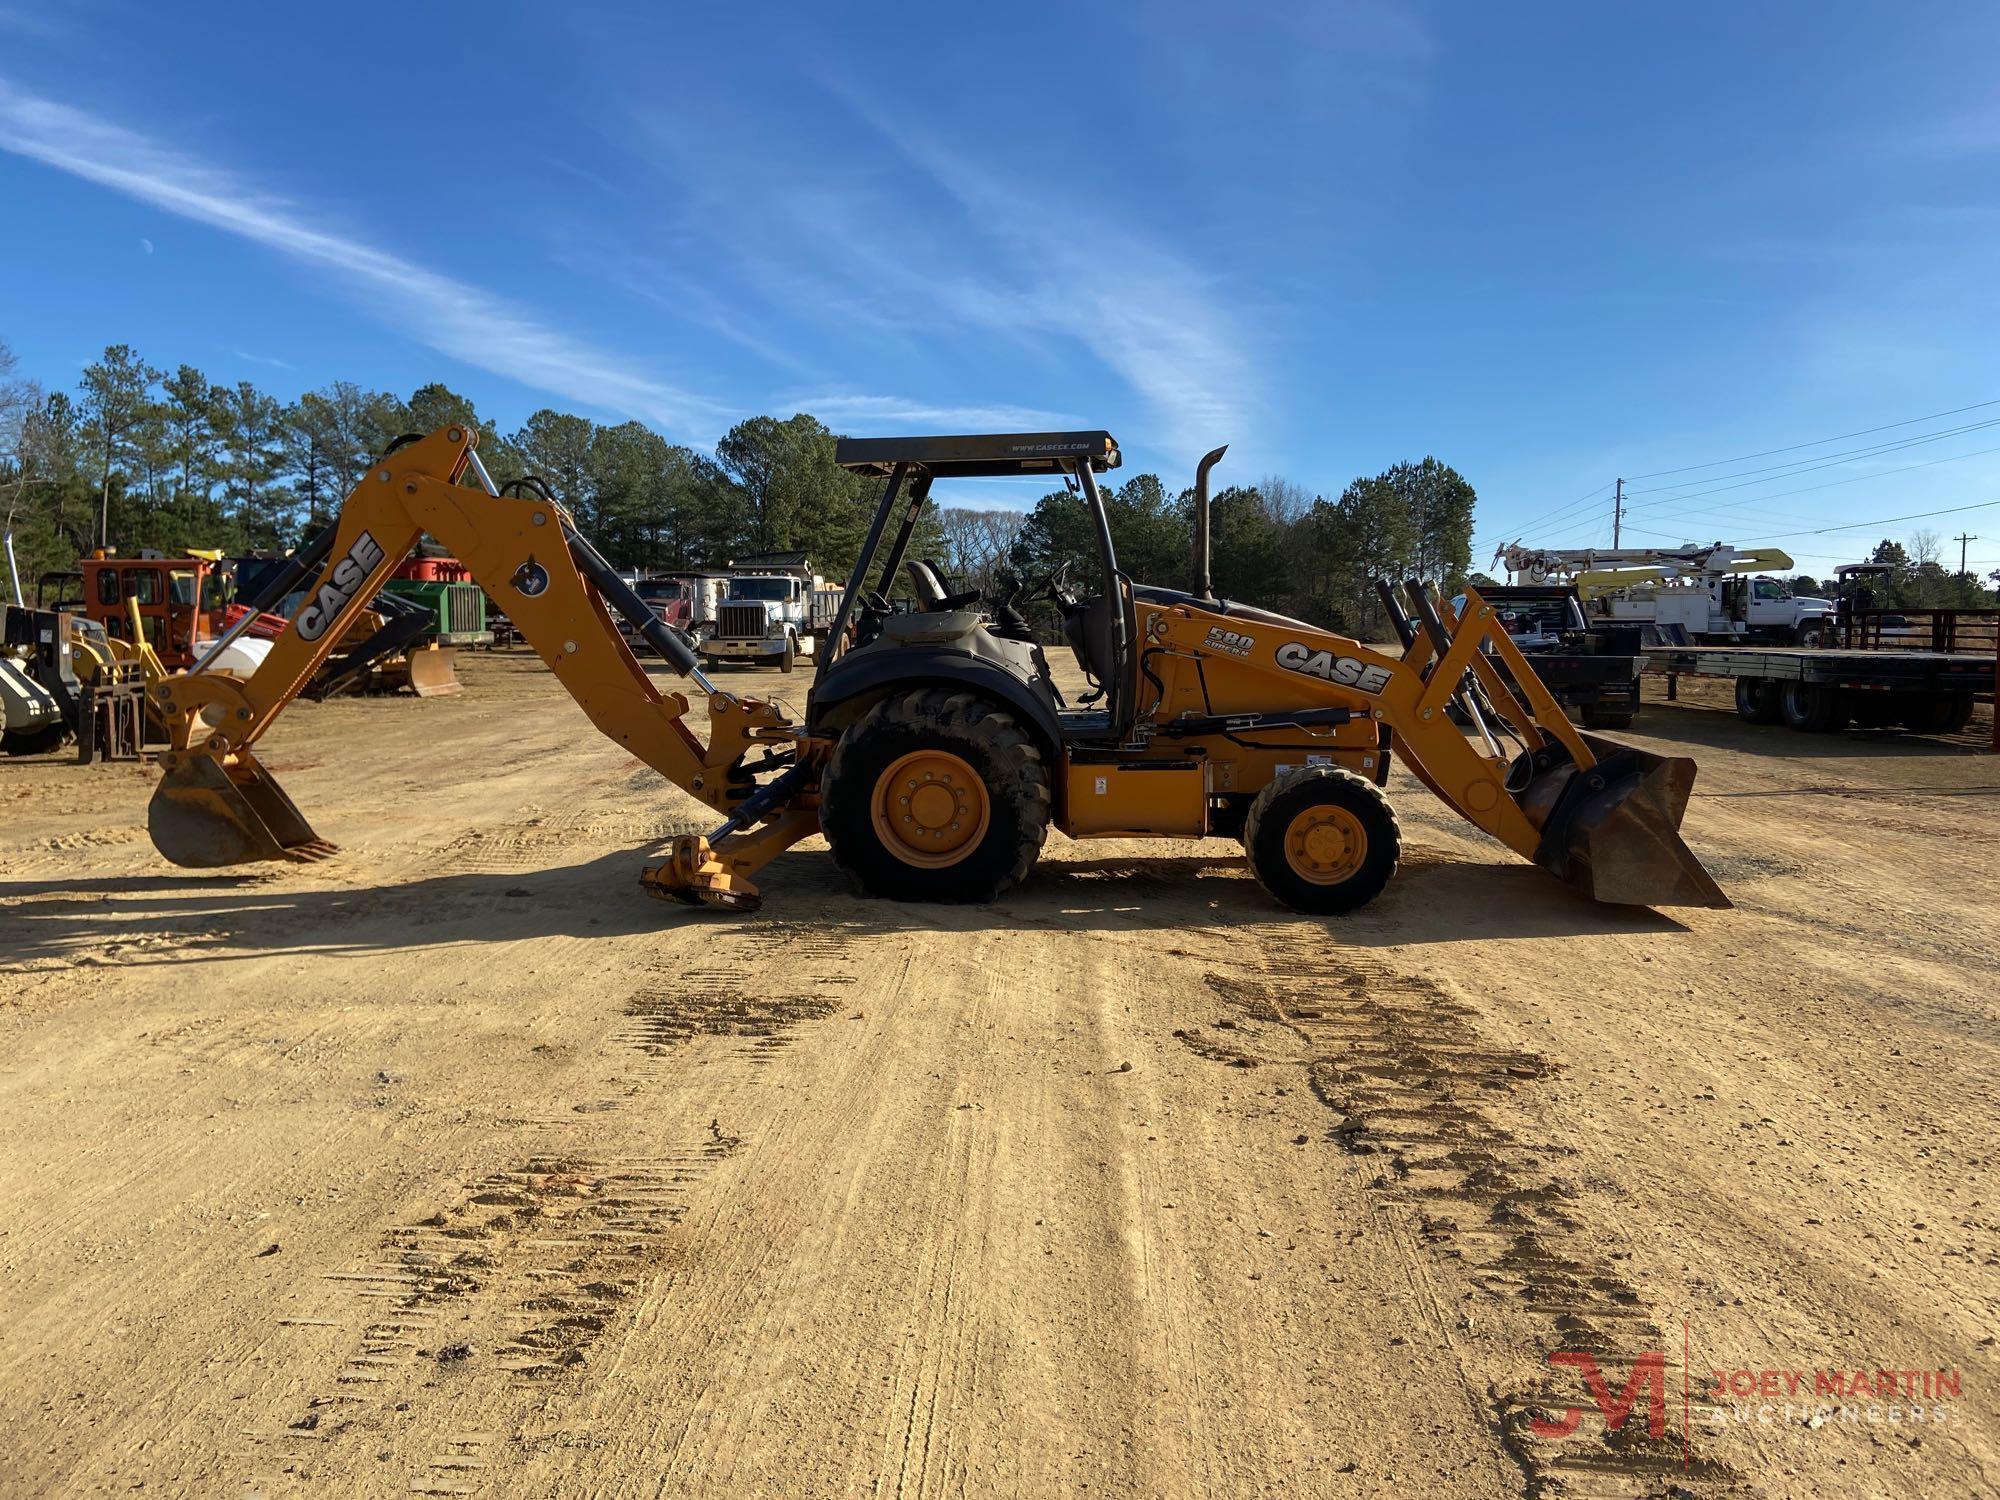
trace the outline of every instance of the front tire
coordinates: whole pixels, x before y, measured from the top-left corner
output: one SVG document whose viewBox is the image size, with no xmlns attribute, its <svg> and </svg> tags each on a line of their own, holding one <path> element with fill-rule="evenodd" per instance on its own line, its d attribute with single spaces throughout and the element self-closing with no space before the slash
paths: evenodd
<svg viewBox="0 0 2000 1500">
<path fill-rule="evenodd" d="M 1007 711 L 974 694 L 932 687 L 881 700 L 842 735 L 822 781 L 821 825 L 837 864 L 865 895 L 897 900 L 972 903 L 991 901 L 1026 876 L 1046 838 L 1052 804 L 1048 775 L 1039 750 Z"/>
<path fill-rule="evenodd" d="M 1315 765 L 1294 770 L 1266 786 L 1253 803 L 1245 825 L 1244 840 L 1253 875 L 1270 895 L 1293 910 L 1323 915 L 1354 911 L 1378 895 L 1393 875 L 1400 857 L 1400 827 L 1386 797 L 1372 784 L 1350 771 Z"/>
<path fill-rule="evenodd" d="M 781 672 L 790 673 L 794 671 L 797 657 L 797 645 L 796 638 L 787 633 L 778 662 Z"/>
</svg>

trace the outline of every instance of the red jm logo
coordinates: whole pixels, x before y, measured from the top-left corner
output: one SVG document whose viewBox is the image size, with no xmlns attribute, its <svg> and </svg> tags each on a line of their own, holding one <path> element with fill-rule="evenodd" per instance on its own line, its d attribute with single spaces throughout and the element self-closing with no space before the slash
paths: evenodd
<svg viewBox="0 0 2000 1500">
<path fill-rule="evenodd" d="M 1647 1396 L 1647 1432 L 1654 1439 L 1662 1439 L 1665 1429 L 1665 1352 L 1652 1350 L 1639 1356 L 1621 1394 L 1614 1397 L 1593 1355 L 1585 1351 L 1555 1351 L 1547 1357 L 1552 1368 L 1570 1367 L 1578 1370 L 1609 1431 L 1618 1431 L 1625 1425 L 1642 1393 Z M 1576 1432 L 1583 1419 L 1583 1408 L 1571 1406 L 1559 1421 L 1531 1418 L 1530 1429 L 1537 1436 L 1547 1438 L 1567 1438 Z"/>
</svg>

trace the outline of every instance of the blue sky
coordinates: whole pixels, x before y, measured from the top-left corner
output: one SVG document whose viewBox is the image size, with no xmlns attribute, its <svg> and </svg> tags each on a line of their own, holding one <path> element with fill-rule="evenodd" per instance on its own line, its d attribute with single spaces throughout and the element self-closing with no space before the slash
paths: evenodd
<svg viewBox="0 0 2000 1500">
<path fill-rule="evenodd" d="M 1479 488 L 1481 564 L 1497 541 L 1601 542 L 1613 476 L 1633 474 L 1634 540 L 1777 539 L 1816 573 L 1889 533 L 1987 531 L 1972 560 L 2000 567 L 2000 507 L 1813 537 L 1800 532 L 2000 498 L 2000 405 L 1757 460 L 1672 471 L 1997 400 L 1995 246 L 2000 240 L 2000 10 L 1980 5 L 1619 6 L 1337 5 L 200 6 L 0 0 L 0 333 L 45 384 L 63 384 L 108 341 L 288 395 L 339 377 L 400 391 L 441 378 L 509 428 L 542 404 L 644 421 L 703 446 L 745 413 L 808 409 L 848 432 L 1103 425 L 1124 442 L 1128 466 L 1184 483 L 1203 449 L 1230 441 L 1226 479 L 1278 473 L 1324 493 L 1403 458 L 1436 453 Z M 968 503 L 1033 499 L 1016 488 L 960 487 Z"/>
</svg>

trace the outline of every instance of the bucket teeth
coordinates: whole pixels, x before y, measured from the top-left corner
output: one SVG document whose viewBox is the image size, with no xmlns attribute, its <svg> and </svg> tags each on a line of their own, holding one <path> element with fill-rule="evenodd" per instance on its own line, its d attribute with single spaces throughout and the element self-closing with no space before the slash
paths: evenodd
<svg viewBox="0 0 2000 1500">
<path fill-rule="evenodd" d="M 197 749 L 171 755 L 148 809 L 149 831 L 157 851 L 174 863 L 188 868 L 216 868 L 261 861 L 314 862 L 334 854 L 336 846 L 318 837 L 282 789 L 249 752 L 240 750 L 227 765 L 217 755 Z"/>
</svg>

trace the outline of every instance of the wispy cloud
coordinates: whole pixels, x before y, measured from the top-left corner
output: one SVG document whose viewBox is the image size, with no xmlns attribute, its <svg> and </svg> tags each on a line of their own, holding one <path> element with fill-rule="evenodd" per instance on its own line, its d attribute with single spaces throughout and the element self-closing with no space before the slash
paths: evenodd
<svg viewBox="0 0 2000 1500">
<path fill-rule="evenodd" d="M 1128 439 L 1193 451 L 1223 437 L 1246 441 L 1260 411 L 1260 318 L 1244 311 L 1236 287 L 1139 222 L 1064 204 L 1001 164 L 962 155 L 910 119 L 890 115 L 814 66 L 806 75 L 867 137 L 834 153 L 751 118 L 733 132 L 691 132 L 685 120 L 648 102 L 632 104 L 622 121 L 626 138 L 642 142 L 645 164 L 672 179 L 678 212 L 657 231 L 661 240 L 725 248 L 719 263 L 738 321 L 763 314 L 821 332 L 819 362 L 845 390 L 870 377 L 854 373 L 859 357 L 881 365 L 901 345 L 900 364 L 953 383 L 995 343 L 1026 358 L 1009 362 L 1069 389 L 1084 362 L 1109 375 L 1118 389 L 1093 398 L 1090 425 L 1113 421 Z M 986 406 L 947 386 L 948 394 L 910 405 L 971 410 Z"/>
<path fill-rule="evenodd" d="M 240 348 L 230 351 L 238 358 L 253 363 L 295 372 L 297 366 L 282 359 L 261 355 Z"/>
<path fill-rule="evenodd" d="M 708 428 L 725 414 L 717 405 L 654 378 L 633 364 L 551 329 L 510 301 L 316 221 L 304 210 L 227 170 L 78 109 L 32 94 L 0 79 L 0 150 L 31 159 L 156 208 L 258 244 L 293 260 L 333 273 L 401 328 L 440 353 L 575 402 L 636 416 L 676 431 Z"/>
<path fill-rule="evenodd" d="M 1164 430 L 1184 442 L 1202 442 L 1211 434 L 1241 436 L 1254 408 L 1256 389 L 1243 321 L 1232 312 L 1217 279 L 1138 227 L 1116 225 L 1095 214 L 1053 212 L 1044 187 L 1023 188 L 946 147 L 934 134 L 887 116 L 842 82 L 827 86 L 962 209 L 996 251 L 1002 272 L 997 286 L 962 275 L 940 278 L 931 285 L 934 294 L 968 320 L 1017 331 L 1026 328 L 1077 340 L 1146 402 Z"/>
<path fill-rule="evenodd" d="M 834 392 L 819 392 L 785 396 L 774 404 L 784 410 L 810 413 L 835 428 L 848 423 L 868 424 L 899 423 L 909 427 L 948 431 L 1012 431 L 1021 432 L 1062 430 L 1070 420 L 1062 414 L 1024 407 L 1004 405 L 934 405 L 895 396 Z"/>
</svg>

